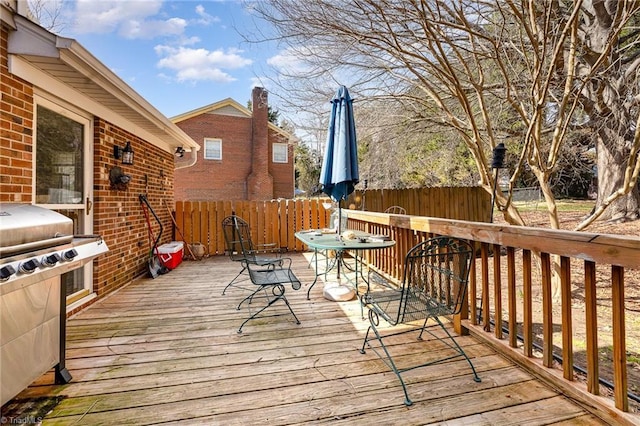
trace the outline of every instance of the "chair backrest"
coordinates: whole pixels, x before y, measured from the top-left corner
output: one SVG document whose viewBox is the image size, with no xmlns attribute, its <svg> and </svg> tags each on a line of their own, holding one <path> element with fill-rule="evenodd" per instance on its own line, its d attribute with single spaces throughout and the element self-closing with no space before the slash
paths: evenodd
<svg viewBox="0 0 640 426">
<path fill-rule="evenodd" d="M 433 238 L 416 245 L 406 254 L 402 290 L 403 292 L 398 322 L 406 322 L 425 318 L 425 313 L 431 316 L 459 314 L 466 296 L 470 266 L 474 253 L 471 245 L 465 241 L 455 238 L 443 236 Z"/>
<path fill-rule="evenodd" d="M 252 260 L 255 256 L 255 252 L 251 237 L 250 228 L 247 222 L 238 216 L 233 215 L 224 218 L 222 222 L 222 226 L 225 240 L 226 248 L 225 250 L 233 261 Z"/>
<path fill-rule="evenodd" d="M 384 212 L 384 213 L 393 214 L 406 214 L 406 209 L 400 206 L 395 205 L 387 208 Z"/>
</svg>

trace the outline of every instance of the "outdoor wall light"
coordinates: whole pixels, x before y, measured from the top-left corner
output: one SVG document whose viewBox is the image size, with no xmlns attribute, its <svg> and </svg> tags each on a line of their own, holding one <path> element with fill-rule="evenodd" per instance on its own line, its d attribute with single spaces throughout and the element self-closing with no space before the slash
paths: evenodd
<svg viewBox="0 0 640 426">
<path fill-rule="evenodd" d="M 182 158 L 184 156 L 185 150 L 183 147 L 177 147 L 175 151 L 175 155 L 178 157 Z"/>
<path fill-rule="evenodd" d="M 130 141 L 127 141 L 125 147 L 121 148 L 116 145 L 114 148 L 114 159 L 118 159 L 122 158 L 122 164 L 127 165 L 133 165 L 134 153 L 131 147 Z"/>
</svg>

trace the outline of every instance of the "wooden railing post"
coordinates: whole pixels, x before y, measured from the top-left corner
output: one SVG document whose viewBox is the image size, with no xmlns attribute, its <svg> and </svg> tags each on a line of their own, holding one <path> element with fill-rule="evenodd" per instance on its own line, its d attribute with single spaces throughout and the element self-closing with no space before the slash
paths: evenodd
<svg viewBox="0 0 640 426">
<path fill-rule="evenodd" d="M 624 272 L 622 268 L 618 266 L 612 266 L 612 305 L 613 351 L 614 387 L 615 407 L 623 411 L 628 411 L 628 389 L 626 365 L 627 365 L 626 350 L 625 327 L 624 308 L 625 304 L 624 297 Z"/>
<path fill-rule="evenodd" d="M 599 363 L 598 348 L 597 329 L 598 325 L 597 314 L 596 272 L 596 266 L 594 262 L 588 261 L 584 261 L 585 306 L 586 349 L 587 379 L 587 390 L 594 395 L 599 395 Z"/>
</svg>

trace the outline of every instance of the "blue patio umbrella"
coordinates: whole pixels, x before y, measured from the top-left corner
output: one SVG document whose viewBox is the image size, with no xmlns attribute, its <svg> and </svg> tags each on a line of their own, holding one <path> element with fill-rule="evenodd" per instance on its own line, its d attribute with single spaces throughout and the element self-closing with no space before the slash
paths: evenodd
<svg viewBox="0 0 640 426">
<path fill-rule="evenodd" d="M 332 106 L 328 130 L 327 140 L 319 182 L 322 186 L 322 190 L 334 201 L 338 202 L 339 209 L 338 234 L 340 234 L 341 212 L 341 201 L 347 198 L 354 190 L 355 186 L 359 181 L 357 150 L 357 142 L 352 103 L 348 90 L 345 86 L 341 86 L 337 91 L 331 102 Z"/>
</svg>

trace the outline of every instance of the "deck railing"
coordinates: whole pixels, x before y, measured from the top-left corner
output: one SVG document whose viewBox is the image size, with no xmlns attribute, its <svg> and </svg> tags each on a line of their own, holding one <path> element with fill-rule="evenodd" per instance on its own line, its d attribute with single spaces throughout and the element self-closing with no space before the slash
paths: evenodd
<svg viewBox="0 0 640 426">
<path fill-rule="evenodd" d="M 625 310 L 625 269 L 640 269 L 640 238 L 452 220 L 347 210 L 349 228 L 390 235 L 397 243 L 394 248 L 372 252 L 369 262 L 383 272 L 398 279 L 402 276 L 403 254 L 417 242 L 435 235 L 446 235 L 463 238 L 475 243 L 478 251 L 477 260 L 472 268 L 470 280 L 470 303 L 466 318 L 456 318 L 457 328 L 465 327 L 502 352 L 515 359 L 541 377 L 551 381 L 568 395 L 583 400 L 596 409 L 599 416 L 617 422 L 640 424 L 640 415 L 626 414 L 629 410 Z M 611 349 L 613 362 L 605 367 L 612 370 L 613 400 L 601 397 L 600 374 L 602 368 L 599 353 L 604 347 Z M 578 356 L 585 364 L 586 384 L 579 384 L 573 366 Z M 573 326 L 579 323 L 585 324 L 586 342 L 574 341 Z M 584 305 L 584 318 L 576 321 L 576 310 L 572 308 L 578 297 Z M 562 369 L 554 368 L 554 362 L 562 359 Z M 552 293 L 554 288 L 559 288 L 559 294 Z"/>
</svg>

